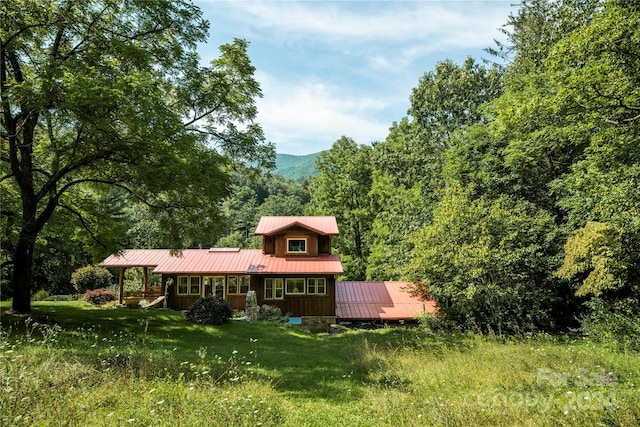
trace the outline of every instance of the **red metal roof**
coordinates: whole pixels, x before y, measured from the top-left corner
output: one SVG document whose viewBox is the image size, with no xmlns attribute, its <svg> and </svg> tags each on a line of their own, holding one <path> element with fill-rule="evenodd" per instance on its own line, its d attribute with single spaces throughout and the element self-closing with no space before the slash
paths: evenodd
<svg viewBox="0 0 640 427">
<path fill-rule="evenodd" d="M 269 217 L 261 217 L 255 231 L 255 235 L 272 235 L 292 226 L 300 226 L 323 235 L 339 235 L 337 223 L 335 217 L 331 216 L 275 216 Z"/>
<path fill-rule="evenodd" d="M 408 282 L 395 282 L 391 281 L 379 282 L 359 282 L 349 281 L 336 283 L 336 315 L 339 319 L 360 320 L 410 320 L 423 311 L 430 312 L 436 312 L 434 301 L 424 301 L 420 298 L 411 294 L 406 290 L 413 285 Z"/>
<path fill-rule="evenodd" d="M 263 254 L 260 249 L 244 250 L 228 250 L 186 249 L 176 256 L 171 256 L 169 249 L 128 249 L 120 256 L 113 255 L 104 260 L 100 265 L 107 268 L 112 267 L 155 267 L 154 273 L 171 274 L 181 273 L 196 274 L 218 274 L 222 273 L 253 274 L 343 274 L 343 269 L 338 255 L 326 255 L 310 258 L 305 257 L 287 258 L 279 258 Z"/>
<path fill-rule="evenodd" d="M 107 268 L 118 267 L 154 267 L 156 266 L 169 256 L 169 249 L 145 249 L 133 250 L 129 249 L 124 251 L 121 255 L 112 255 L 105 259 L 99 266 Z"/>
<path fill-rule="evenodd" d="M 162 273 L 166 274 L 179 273 L 188 273 L 192 274 L 201 273 L 211 274 L 228 273 L 246 274 L 248 266 L 252 264 L 256 258 L 260 258 L 262 254 L 262 250 L 241 250 L 233 252 L 212 251 L 204 249 L 194 249 L 192 250 L 184 250 L 181 257 L 168 257 L 154 269 L 154 273 Z"/>
<path fill-rule="evenodd" d="M 282 258 L 263 254 L 261 258 L 254 261 L 247 271 L 251 274 L 274 274 L 279 273 L 294 274 L 298 273 L 321 274 L 332 274 L 337 275 L 343 273 L 343 269 L 338 255 L 324 255 L 316 257 L 298 257 Z"/>
</svg>

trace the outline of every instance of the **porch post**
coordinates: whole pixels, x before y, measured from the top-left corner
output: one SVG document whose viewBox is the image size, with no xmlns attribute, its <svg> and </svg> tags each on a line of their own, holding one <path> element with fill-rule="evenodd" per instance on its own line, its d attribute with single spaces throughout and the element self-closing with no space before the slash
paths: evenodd
<svg viewBox="0 0 640 427">
<path fill-rule="evenodd" d="M 119 304 L 122 305 L 123 303 L 123 289 L 124 277 L 125 267 L 120 267 L 119 282 Z"/>
<path fill-rule="evenodd" d="M 148 269 L 145 265 L 145 267 L 143 267 L 143 294 L 145 298 L 147 296 L 148 286 Z"/>
</svg>

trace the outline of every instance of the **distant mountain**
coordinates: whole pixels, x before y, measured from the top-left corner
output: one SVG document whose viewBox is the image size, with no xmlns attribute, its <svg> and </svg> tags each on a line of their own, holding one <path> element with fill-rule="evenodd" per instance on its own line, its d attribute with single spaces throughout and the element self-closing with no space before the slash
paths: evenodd
<svg viewBox="0 0 640 427">
<path fill-rule="evenodd" d="M 320 152 L 311 154 L 298 156 L 297 155 L 281 154 L 276 154 L 276 168 L 274 172 L 275 173 L 282 175 L 286 178 L 294 180 L 298 180 L 303 177 L 316 175 L 318 172 L 315 168 L 315 159 L 322 153 Z"/>
</svg>

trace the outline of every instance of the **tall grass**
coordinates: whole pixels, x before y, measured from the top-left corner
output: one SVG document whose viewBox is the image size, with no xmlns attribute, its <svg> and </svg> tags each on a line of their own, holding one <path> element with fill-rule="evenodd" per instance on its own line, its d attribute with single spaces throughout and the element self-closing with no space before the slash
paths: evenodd
<svg viewBox="0 0 640 427">
<path fill-rule="evenodd" d="M 507 339 L 469 335 L 434 335 L 422 329 L 387 328 L 375 331 L 351 331 L 335 336 L 307 333 L 303 329 L 267 323 L 248 324 L 237 322 L 217 327 L 202 327 L 185 322 L 180 312 L 92 308 L 82 303 L 34 303 L 35 317 L 50 316 L 59 324 L 43 324 L 3 314 L 0 341 L 0 425 L 123 425 L 174 426 L 209 425 L 322 426 L 507 425 L 530 426 L 640 425 L 640 355 L 575 338 L 541 336 L 529 338 Z"/>
</svg>

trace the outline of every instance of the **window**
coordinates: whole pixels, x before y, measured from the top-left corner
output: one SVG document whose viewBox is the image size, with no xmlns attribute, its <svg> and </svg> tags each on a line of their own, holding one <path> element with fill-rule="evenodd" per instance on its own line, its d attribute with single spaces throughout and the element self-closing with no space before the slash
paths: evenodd
<svg viewBox="0 0 640 427">
<path fill-rule="evenodd" d="M 208 297 L 213 295 L 213 277 L 204 277 L 203 279 L 204 293 L 204 297 Z"/>
<path fill-rule="evenodd" d="M 316 294 L 316 278 L 307 278 L 307 294 L 312 295 Z"/>
<path fill-rule="evenodd" d="M 306 253 L 307 239 L 305 238 L 296 238 L 294 239 L 287 239 L 287 252 L 290 253 Z"/>
<path fill-rule="evenodd" d="M 218 277 L 214 277 L 214 295 L 219 298 L 224 299 L 225 295 L 225 277 L 223 276 L 216 276 Z"/>
<path fill-rule="evenodd" d="M 227 279 L 227 286 L 228 294 L 238 294 L 238 277 L 236 276 L 228 276 Z"/>
<path fill-rule="evenodd" d="M 179 295 L 200 295 L 201 283 L 201 276 L 178 276 L 178 287 L 177 291 Z"/>
<path fill-rule="evenodd" d="M 211 276 L 204 277 L 204 297 L 213 296 L 224 299 L 224 288 L 225 278 L 222 276 L 218 276 L 212 277 Z"/>
<path fill-rule="evenodd" d="M 190 276 L 190 287 L 189 294 L 194 295 L 200 295 L 201 277 L 199 276 Z"/>
<path fill-rule="evenodd" d="M 250 276 L 241 276 L 240 279 L 240 294 L 247 294 L 250 284 Z"/>
<path fill-rule="evenodd" d="M 286 294 L 297 295 L 295 294 L 301 295 L 305 295 L 305 278 L 287 278 L 286 281 Z"/>
<path fill-rule="evenodd" d="M 177 293 L 183 295 L 189 294 L 188 293 L 188 289 L 189 277 L 187 276 L 178 276 L 178 282 Z"/>
<path fill-rule="evenodd" d="M 284 295 L 283 294 L 283 279 L 265 278 L 265 299 L 283 299 Z"/>
<path fill-rule="evenodd" d="M 307 278 L 307 294 L 312 295 L 322 295 L 326 294 L 326 278 Z"/>
</svg>

